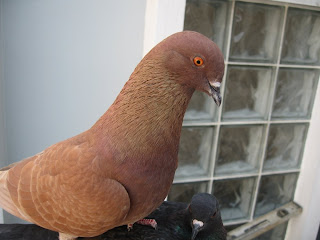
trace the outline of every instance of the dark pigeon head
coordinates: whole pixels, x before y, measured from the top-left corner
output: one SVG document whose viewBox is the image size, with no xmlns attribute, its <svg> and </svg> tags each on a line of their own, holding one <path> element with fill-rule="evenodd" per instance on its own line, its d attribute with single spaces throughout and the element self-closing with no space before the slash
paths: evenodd
<svg viewBox="0 0 320 240">
<path fill-rule="evenodd" d="M 193 196 L 191 202 L 188 207 L 189 212 L 191 217 L 190 222 L 192 229 L 192 235 L 191 240 L 195 240 L 198 234 L 205 233 L 207 234 L 211 232 L 222 231 L 224 236 L 225 232 L 222 222 L 220 213 L 218 200 L 212 195 L 207 193 L 200 193 Z"/>
</svg>

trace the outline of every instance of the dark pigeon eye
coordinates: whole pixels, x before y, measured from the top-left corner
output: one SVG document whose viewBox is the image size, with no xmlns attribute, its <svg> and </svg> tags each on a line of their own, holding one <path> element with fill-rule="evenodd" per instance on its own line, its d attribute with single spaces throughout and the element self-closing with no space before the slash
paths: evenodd
<svg viewBox="0 0 320 240">
<path fill-rule="evenodd" d="M 217 212 L 213 212 L 215 213 L 210 217 L 213 218 L 215 217 Z"/>
<path fill-rule="evenodd" d="M 191 206 L 189 204 L 188 209 L 188 210 L 191 214 L 192 213 Z"/>
</svg>

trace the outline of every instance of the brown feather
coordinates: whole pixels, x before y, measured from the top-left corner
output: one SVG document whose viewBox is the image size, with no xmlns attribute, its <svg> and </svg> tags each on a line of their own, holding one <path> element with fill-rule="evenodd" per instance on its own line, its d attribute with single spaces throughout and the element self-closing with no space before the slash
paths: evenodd
<svg viewBox="0 0 320 240">
<path fill-rule="evenodd" d="M 146 216 L 162 203 L 167 194 L 172 183 L 177 164 L 178 147 L 183 119 L 188 103 L 195 89 L 211 94 L 207 79 L 222 82 L 224 64 L 221 52 L 213 42 L 200 34 L 192 32 L 183 32 L 171 36 L 159 44 L 139 63 L 113 104 L 91 129 L 74 137 L 58 143 L 31 157 L 0 171 L 0 205 L 14 215 L 55 231 L 69 235 L 89 237 L 98 235 L 116 226 L 132 223 Z M 207 65 L 202 68 L 195 68 L 191 58 L 198 54 L 202 55 Z"/>
</svg>

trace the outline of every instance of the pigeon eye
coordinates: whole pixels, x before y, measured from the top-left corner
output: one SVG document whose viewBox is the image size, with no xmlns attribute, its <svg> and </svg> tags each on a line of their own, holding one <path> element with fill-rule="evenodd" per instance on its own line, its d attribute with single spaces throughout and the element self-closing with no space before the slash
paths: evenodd
<svg viewBox="0 0 320 240">
<path fill-rule="evenodd" d="M 215 217 L 217 212 L 213 212 L 215 213 L 210 217 L 213 218 Z"/>
<path fill-rule="evenodd" d="M 195 57 L 193 60 L 194 64 L 197 66 L 202 66 L 204 62 L 202 58 L 200 57 Z"/>
</svg>

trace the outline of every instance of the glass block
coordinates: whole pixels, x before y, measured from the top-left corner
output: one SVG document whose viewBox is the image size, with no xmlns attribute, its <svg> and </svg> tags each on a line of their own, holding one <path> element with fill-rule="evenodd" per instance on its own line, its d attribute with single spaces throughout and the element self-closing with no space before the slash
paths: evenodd
<svg viewBox="0 0 320 240">
<path fill-rule="evenodd" d="M 298 175 L 297 173 L 292 173 L 288 174 L 282 174 L 276 175 L 262 176 L 259 187 L 256 206 L 255 209 L 255 217 L 257 217 L 267 213 L 291 201 L 293 198 Z"/>
<path fill-rule="evenodd" d="M 301 69 L 280 69 L 279 72 L 274 101 L 273 106 L 272 119 L 281 118 L 294 118 L 292 119 L 301 118 L 310 118 L 314 99 L 315 93 L 317 87 L 319 76 L 319 70 Z"/>
<path fill-rule="evenodd" d="M 209 176 L 209 170 L 211 149 L 212 145 L 214 128 L 212 127 L 183 127 L 182 129 L 178 157 L 179 161 L 179 165 L 175 175 L 175 179 L 183 179 L 193 177 L 198 177 Z"/>
<path fill-rule="evenodd" d="M 278 54 L 279 44 L 284 8 L 279 6 L 274 6 L 259 4 L 236 2 L 233 22 L 233 26 L 231 39 L 230 60 L 237 61 L 267 62 L 276 62 Z"/>
<path fill-rule="evenodd" d="M 213 182 L 213 187 L 212 192 L 219 200 L 221 212 L 222 217 L 223 221 L 227 221 L 243 219 L 249 219 L 250 215 L 252 202 L 253 200 L 255 184 L 256 181 L 255 178 L 237 178 L 239 179 L 218 180 Z"/>
<path fill-rule="evenodd" d="M 320 65 L 320 43 L 319 39 L 320 33 L 320 11 L 314 11 L 291 8 L 289 8 L 287 18 L 286 26 L 283 43 L 282 52 L 281 63 L 294 64 Z"/>
<path fill-rule="evenodd" d="M 307 132 L 308 126 L 307 124 L 301 124 L 274 124 L 270 125 L 266 154 L 266 158 L 264 162 L 263 171 L 278 170 L 284 170 L 298 168 L 300 165 L 306 136 Z"/>
<path fill-rule="evenodd" d="M 273 74 L 272 68 L 264 67 L 250 67 L 230 66 L 228 70 L 224 98 L 222 113 L 222 120 L 226 121 L 235 120 L 265 120 L 268 115 L 268 108 L 270 101 L 270 92 Z"/>
<path fill-rule="evenodd" d="M 168 195 L 168 200 L 171 201 L 181 202 L 185 202 L 189 203 L 190 202 L 193 195 L 198 193 L 207 192 L 208 184 L 208 182 L 194 182 L 192 183 L 185 183 L 173 184 Z"/>
<path fill-rule="evenodd" d="M 201 33 L 214 41 L 220 48 L 225 56 L 226 50 L 228 27 L 229 26 L 228 22 L 230 14 L 230 9 L 231 4 L 229 1 L 209 0 L 197 1 L 199 0 L 186 0 L 185 16 L 184 25 L 184 30 L 188 30 L 195 31 Z"/>
<path fill-rule="evenodd" d="M 237 174 L 257 172 L 259 168 L 261 162 L 261 158 L 263 149 L 263 141 L 264 137 L 265 129 L 262 125 L 251 125 L 249 126 L 222 126 L 220 132 L 219 140 L 218 153 L 215 169 L 215 175 Z"/>
<path fill-rule="evenodd" d="M 279 225 L 263 234 L 253 239 L 256 240 L 271 240 L 269 239 L 276 240 L 284 240 L 285 238 L 287 227 L 288 223 L 286 222 Z"/>
<path fill-rule="evenodd" d="M 184 121 L 187 122 L 202 122 L 215 121 L 217 120 L 218 112 L 218 108 L 217 106 L 211 97 L 204 93 L 199 91 L 195 91 L 190 101 L 187 109 L 185 114 Z"/>
</svg>

